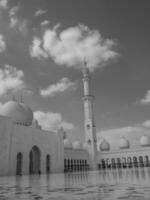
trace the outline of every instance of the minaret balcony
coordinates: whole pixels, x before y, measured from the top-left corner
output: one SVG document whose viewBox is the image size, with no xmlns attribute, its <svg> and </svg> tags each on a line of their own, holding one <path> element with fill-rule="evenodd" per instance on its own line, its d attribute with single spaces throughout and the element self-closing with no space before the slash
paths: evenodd
<svg viewBox="0 0 150 200">
<path fill-rule="evenodd" d="M 94 95 L 86 95 L 81 98 L 85 101 L 93 101 L 95 99 Z"/>
</svg>

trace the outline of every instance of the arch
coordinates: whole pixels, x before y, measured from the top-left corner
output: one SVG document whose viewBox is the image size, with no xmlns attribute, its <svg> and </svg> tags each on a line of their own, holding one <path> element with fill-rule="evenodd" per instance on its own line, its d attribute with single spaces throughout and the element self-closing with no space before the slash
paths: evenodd
<svg viewBox="0 0 150 200">
<path fill-rule="evenodd" d="M 128 167 L 131 168 L 132 168 L 132 161 L 131 157 L 128 157 L 127 159 Z"/>
<path fill-rule="evenodd" d="M 119 158 L 117 158 L 117 168 L 121 168 L 121 159 Z"/>
<path fill-rule="evenodd" d="M 137 156 L 136 158 L 134 155 L 133 160 L 134 167 L 138 167 L 138 163 Z"/>
<path fill-rule="evenodd" d="M 126 158 L 127 157 L 122 157 L 122 167 L 125 168 L 127 167 Z"/>
<path fill-rule="evenodd" d="M 85 170 L 88 170 L 88 164 L 86 159 L 85 162 Z"/>
<path fill-rule="evenodd" d="M 112 168 L 116 168 L 116 165 L 115 158 L 112 158 L 111 161 L 111 166 Z"/>
<path fill-rule="evenodd" d="M 49 154 L 47 154 L 46 157 L 46 173 L 49 174 L 50 172 L 50 164 L 51 158 Z"/>
<path fill-rule="evenodd" d="M 109 158 L 108 157 L 105 161 L 106 165 L 106 168 L 110 168 L 111 164 L 110 166 Z"/>
<path fill-rule="evenodd" d="M 68 159 L 67 162 L 67 169 L 69 172 L 70 168 L 70 159 Z"/>
<path fill-rule="evenodd" d="M 74 160 L 74 171 L 76 171 L 76 160 Z"/>
<path fill-rule="evenodd" d="M 73 160 L 71 159 L 70 163 L 71 161 L 71 165 L 70 170 L 73 171 Z"/>
<path fill-rule="evenodd" d="M 84 160 L 82 160 L 82 170 L 84 170 Z"/>
<path fill-rule="evenodd" d="M 17 152 L 16 161 L 16 175 L 22 175 L 22 171 L 23 161 L 23 156 L 21 152 L 19 152 L 18 154 Z"/>
<path fill-rule="evenodd" d="M 79 160 L 77 160 L 77 171 L 79 171 Z"/>
<path fill-rule="evenodd" d="M 101 160 L 102 168 L 103 169 L 107 168 L 106 167 L 106 164 L 104 159 Z"/>
<path fill-rule="evenodd" d="M 39 147 L 35 146 L 33 146 L 29 154 L 29 174 L 41 174 L 41 153 Z"/>
<path fill-rule="evenodd" d="M 68 160 L 64 159 L 64 172 L 68 171 L 67 170 L 67 161 Z"/>
<path fill-rule="evenodd" d="M 139 165 L 140 167 L 144 167 L 143 157 L 141 156 L 139 156 Z"/>
<path fill-rule="evenodd" d="M 82 160 L 80 160 L 79 163 L 79 170 L 82 170 Z"/>
<path fill-rule="evenodd" d="M 150 166 L 149 158 L 148 155 L 145 155 L 145 166 L 148 167 Z"/>
</svg>

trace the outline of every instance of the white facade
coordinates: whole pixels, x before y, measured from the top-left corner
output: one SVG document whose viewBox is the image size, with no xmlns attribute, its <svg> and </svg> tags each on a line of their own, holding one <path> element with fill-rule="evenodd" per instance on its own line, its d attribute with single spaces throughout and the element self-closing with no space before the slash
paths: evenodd
<svg viewBox="0 0 150 200">
<path fill-rule="evenodd" d="M 0 175 L 2 176 L 20 174 L 28 174 L 58 172 L 62 172 L 64 168 L 64 163 L 63 165 L 64 157 L 64 149 L 62 140 L 62 133 L 54 133 L 49 131 L 45 131 L 39 128 L 34 127 L 30 126 L 25 126 L 21 124 L 14 123 L 12 119 L 4 116 L 0 116 Z"/>
</svg>

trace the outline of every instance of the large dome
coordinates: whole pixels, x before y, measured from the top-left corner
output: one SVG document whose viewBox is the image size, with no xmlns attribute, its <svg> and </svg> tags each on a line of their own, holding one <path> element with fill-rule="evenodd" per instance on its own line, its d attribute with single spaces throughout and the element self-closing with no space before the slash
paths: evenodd
<svg viewBox="0 0 150 200">
<path fill-rule="evenodd" d="M 23 103 L 21 103 L 14 101 L 10 101 L 6 103 L 2 106 L 2 107 L 0 111 L 0 115 L 8 117 L 10 117 L 14 123 L 15 123 L 28 126 L 32 124 L 33 117 L 33 113 L 31 109 Z"/>
<path fill-rule="evenodd" d="M 130 147 L 129 142 L 126 138 L 122 137 L 119 142 L 119 145 L 120 149 L 126 149 Z"/>
<path fill-rule="evenodd" d="M 150 146 L 150 138 L 148 136 L 144 135 L 140 138 L 140 145 L 144 147 L 149 146 Z"/>
<path fill-rule="evenodd" d="M 69 139 L 65 138 L 67 139 L 64 139 L 64 148 L 67 149 L 72 149 L 72 143 Z"/>
<path fill-rule="evenodd" d="M 75 141 L 73 144 L 73 149 L 78 150 L 84 149 L 83 148 L 83 146 L 81 142 L 79 141 Z"/>
<path fill-rule="evenodd" d="M 107 140 L 103 139 L 99 146 L 99 149 L 102 151 L 109 151 L 110 149 L 110 145 Z"/>
</svg>

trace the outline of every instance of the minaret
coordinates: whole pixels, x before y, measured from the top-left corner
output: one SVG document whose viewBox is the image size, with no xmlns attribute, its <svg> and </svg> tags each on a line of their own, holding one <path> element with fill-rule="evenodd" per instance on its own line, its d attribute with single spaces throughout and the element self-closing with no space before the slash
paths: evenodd
<svg viewBox="0 0 150 200">
<path fill-rule="evenodd" d="M 96 128 L 94 120 L 94 116 L 93 105 L 94 97 L 91 93 L 90 82 L 91 82 L 89 70 L 87 67 L 86 63 L 84 63 L 83 73 L 83 77 L 84 95 L 83 99 L 84 107 L 84 117 L 85 135 L 86 144 L 88 153 L 89 153 L 90 165 L 90 169 L 97 169 L 97 145 L 96 132 Z"/>
</svg>

